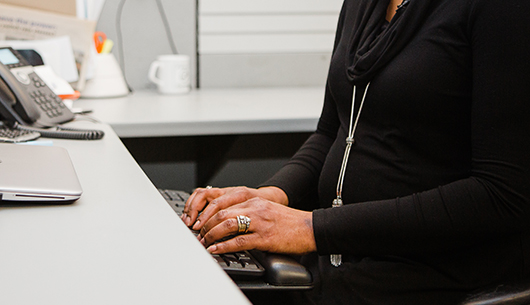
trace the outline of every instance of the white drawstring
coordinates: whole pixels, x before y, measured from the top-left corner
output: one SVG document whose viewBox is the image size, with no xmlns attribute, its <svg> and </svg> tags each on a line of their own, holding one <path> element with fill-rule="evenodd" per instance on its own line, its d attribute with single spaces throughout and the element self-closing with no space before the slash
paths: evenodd
<svg viewBox="0 0 530 305">
<path fill-rule="evenodd" d="M 337 198 L 333 200 L 332 208 L 335 208 L 343 206 L 342 196 L 342 192 L 345 174 L 351 148 L 355 141 L 354 136 L 360 116 L 364 103 L 368 89 L 370 83 L 368 83 L 364 91 L 360 106 L 355 121 L 353 120 L 354 114 L 355 101 L 356 91 L 356 87 L 354 84 L 353 91 L 352 102 L 350 119 L 349 126 L 348 135 L 346 139 L 346 146 L 340 171 L 337 186 Z M 331 254 L 330 257 L 331 264 L 336 267 L 340 266 L 342 263 L 342 256 L 339 254 Z"/>
</svg>

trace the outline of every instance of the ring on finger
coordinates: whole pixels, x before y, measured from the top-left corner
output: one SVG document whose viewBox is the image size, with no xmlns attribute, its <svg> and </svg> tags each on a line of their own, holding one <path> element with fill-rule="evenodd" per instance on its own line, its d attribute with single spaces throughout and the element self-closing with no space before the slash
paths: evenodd
<svg viewBox="0 0 530 305">
<path fill-rule="evenodd" d="M 209 185 L 204 188 L 208 190 L 211 189 L 213 188 L 211 187 L 213 186 Z"/>
<path fill-rule="evenodd" d="M 238 233 L 243 234 L 247 233 L 249 229 L 251 220 L 249 217 L 243 215 L 239 215 L 235 218 L 237 219 L 238 229 Z"/>
</svg>

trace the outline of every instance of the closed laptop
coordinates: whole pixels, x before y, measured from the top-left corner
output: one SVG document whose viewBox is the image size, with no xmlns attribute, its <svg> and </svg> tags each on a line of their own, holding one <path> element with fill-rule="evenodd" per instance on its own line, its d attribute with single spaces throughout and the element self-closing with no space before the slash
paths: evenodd
<svg viewBox="0 0 530 305">
<path fill-rule="evenodd" d="M 9 202 L 14 203 L 35 203 L 64 204 L 73 202 L 81 196 L 82 190 L 75 170 L 67 150 L 61 147 L 29 145 L 7 144 L 0 144 L 0 197 L 4 205 Z"/>
</svg>

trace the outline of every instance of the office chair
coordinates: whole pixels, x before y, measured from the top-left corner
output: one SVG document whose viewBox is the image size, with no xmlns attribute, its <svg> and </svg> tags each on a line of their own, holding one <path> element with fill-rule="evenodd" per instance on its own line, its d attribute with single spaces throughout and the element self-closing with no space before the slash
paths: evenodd
<svg viewBox="0 0 530 305">
<path fill-rule="evenodd" d="M 486 290 L 475 293 L 466 298 L 460 305 L 525 305 L 530 304 L 530 279 L 526 279 L 519 282 L 508 284 L 501 284 Z"/>
</svg>

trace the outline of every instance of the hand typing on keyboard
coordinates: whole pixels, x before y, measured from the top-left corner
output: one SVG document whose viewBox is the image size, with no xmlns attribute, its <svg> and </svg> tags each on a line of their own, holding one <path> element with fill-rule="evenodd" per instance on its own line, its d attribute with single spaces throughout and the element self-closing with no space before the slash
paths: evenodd
<svg viewBox="0 0 530 305">
<path fill-rule="evenodd" d="M 182 217 L 183 221 L 194 229 L 199 230 L 201 243 L 213 254 L 219 254 L 254 249 L 271 252 L 293 254 L 303 254 L 316 251 L 316 246 L 313 233 L 311 212 L 297 210 L 287 207 L 287 197 L 283 191 L 275 187 L 252 189 L 240 187 L 223 189 L 215 188 L 210 189 L 206 188 L 197 189 L 190 197 L 186 203 Z M 238 219 L 238 216 L 249 217 L 249 223 Z M 234 237 L 226 240 L 222 239 L 234 235 Z M 197 215 L 202 211 L 201 216 Z"/>
<path fill-rule="evenodd" d="M 186 225 L 195 230 L 200 230 L 204 222 L 220 210 L 256 197 L 264 198 L 269 200 L 287 205 L 287 198 L 283 191 L 278 192 L 275 188 L 266 188 L 256 189 L 244 187 L 231 187 L 227 188 L 198 188 L 190 197 L 189 201 L 184 208 L 182 219 Z M 198 213 L 202 211 L 201 217 Z"/>
<path fill-rule="evenodd" d="M 291 257 L 285 255 L 265 253 L 258 251 L 239 251 L 237 252 L 222 254 L 211 254 L 215 261 L 235 280 L 252 281 L 256 280 L 260 283 L 262 277 L 265 275 L 265 286 L 258 284 L 261 288 L 266 287 L 273 287 L 267 285 L 297 287 L 296 289 L 308 289 L 312 287 L 312 277 L 308 270 Z M 190 195 L 185 192 L 177 190 L 159 189 L 160 193 L 176 213 L 181 216 L 186 202 Z M 241 289 L 255 289 L 254 284 L 248 287 L 248 281 L 247 284 L 241 284 Z M 191 230 L 195 235 L 199 235 L 199 231 Z"/>
</svg>

